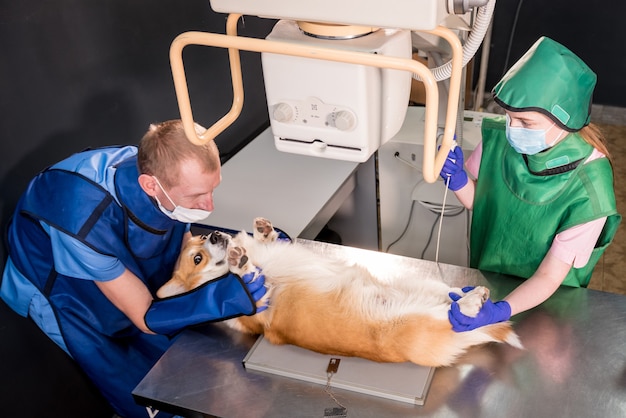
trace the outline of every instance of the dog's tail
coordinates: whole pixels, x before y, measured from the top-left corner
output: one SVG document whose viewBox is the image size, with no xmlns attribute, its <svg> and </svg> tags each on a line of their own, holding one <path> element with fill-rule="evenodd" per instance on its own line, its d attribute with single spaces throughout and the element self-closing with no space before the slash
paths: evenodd
<svg viewBox="0 0 626 418">
<path fill-rule="evenodd" d="M 520 349 L 524 349 L 518 336 L 512 328 L 510 322 L 504 322 L 481 327 L 470 331 L 460 332 L 454 332 L 448 320 L 430 321 L 426 327 L 424 318 L 417 318 L 415 323 L 409 325 L 402 334 L 393 339 L 399 344 L 398 348 L 406 353 L 408 360 L 418 364 L 437 367 L 442 366 L 448 366 L 452 364 L 471 347 L 493 342 L 507 344 Z"/>
<path fill-rule="evenodd" d="M 481 331 L 485 333 L 491 337 L 493 342 L 498 342 L 508 344 L 516 348 L 520 349 L 524 349 L 519 337 L 511 327 L 511 323 L 507 321 L 507 322 L 498 323 L 479 328 L 475 331 Z"/>
<path fill-rule="evenodd" d="M 519 349 L 524 349 L 519 337 L 511 327 L 511 323 L 509 321 L 489 325 L 469 331 L 456 333 L 457 339 L 463 342 L 467 347 L 492 342 L 508 344 Z"/>
<path fill-rule="evenodd" d="M 469 331 L 461 332 L 454 332 L 449 328 L 450 344 L 443 347 L 439 347 L 439 355 L 440 365 L 450 365 L 455 361 L 471 347 L 493 342 L 498 343 L 505 343 L 519 349 L 524 349 L 524 348 L 518 336 L 512 328 L 510 322 L 501 322 L 503 323 L 492 324 Z"/>
</svg>

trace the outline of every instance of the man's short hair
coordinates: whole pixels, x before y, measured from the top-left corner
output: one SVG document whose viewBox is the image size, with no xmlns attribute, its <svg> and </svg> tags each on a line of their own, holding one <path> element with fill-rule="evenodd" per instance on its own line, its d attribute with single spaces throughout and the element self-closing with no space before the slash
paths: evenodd
<svg viewBox="0 0 626 418">
<path fill-rule="evenodd" d="M 138 168 L 140 173 L 155 176 L 167 187 L 172 187 L 178 183 L 179 169 L 181 162 L 197 159 L 207 172 L 213 172 L 220 167 L 219 151 L 214 141 L 212 140 L 203 145 L 196 145 L 189 141 L 185 134 L 181 120 L 171 120 L 155 124 L 151 124 L 148 130 L 140 141 L 138 153 Z M 196 124 L 196 130 L 204 133 L 204 128 Z"/>
</svg>

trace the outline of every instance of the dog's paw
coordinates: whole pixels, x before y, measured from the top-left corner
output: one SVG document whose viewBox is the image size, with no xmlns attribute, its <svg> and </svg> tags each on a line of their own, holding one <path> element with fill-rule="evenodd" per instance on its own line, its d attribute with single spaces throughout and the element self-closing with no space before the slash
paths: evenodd
<svg viewBox="0 0 626 418">
<path fill-rule="evenodd" d="M 467 316 L 471 317 L 475 317 L 489 297 L 490 293 L 489 289 L 483 286 L 478 286 L 473 289 L 463 295 L 463 296 L 458 302 L 461 313 Z"/>
<path fill-rule="evenodd" d="M 261 217 L 259 217 L 254 219 L 253 236 L 257 241 L 265 243 L 273 242 L 277 239 L 279 234 L 275 231 L 270 221 Z"/>
<path fill-rule="evenodd" d="M 246 248 L 239 246 L 233 246 L 229 248 L 227 257 L 231 272 L 241 275 L 243 275 L 253 268 L 246 253 Z"/>
</svg>

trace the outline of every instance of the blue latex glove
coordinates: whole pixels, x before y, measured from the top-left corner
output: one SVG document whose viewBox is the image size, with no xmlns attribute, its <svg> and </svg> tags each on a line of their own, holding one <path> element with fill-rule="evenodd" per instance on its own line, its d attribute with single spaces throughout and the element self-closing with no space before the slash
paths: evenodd
<svg viewBox="0 0 626 418">
<path fill-rule="evenodd" d="M 449 189 L 453 191 L 457 191 L 463 187 L 468 183 L 468 177 L 463 167 L 464 165 L 464 156 L 461 147 L 455 146 L 453 150 L 450 151 L 441 171 L 440 176 L 444 181 Z"/>
<path fill-rule="evenodd" d="M 508 302 L 504 301 L 492 302 L 489 298 L 484 304 L 475 318 L 464 315 L 460 310 L 458 302 L 454 301 L 451 305 L 450 310 L 448 313 L 449 320 L 452 325 L 453 330 L 457 332 L 469 331 L 483 326 L 508 320 L 511 316 L 511 308 Z"/>
<path fill-rule="evenodd" d="M 257 302 L 265 295 L 267 290 L 265 286 L 265 276 L 261 273 L 261 269 L 257 267 L 256 272 L 247 273 L 241 277 L 246 286 L 249 292 L 252 296 L 255 302 Z M 257 307 L 256 313 L 262 312 L 267 309 L 267 305 L 262 305 L 264 306 Z"/>
<path fill-rule="evenodd" d="M 459 294 L 453 292 L 449 292 L 449 298 L 455 302 L 459 300 L 464 296 L 462 295 L 457 295 Z M 466 286 L 461 289 L 463 293 L 467 293 L 474 289 L 476 287 L 474 286 Z"/>
</svg>

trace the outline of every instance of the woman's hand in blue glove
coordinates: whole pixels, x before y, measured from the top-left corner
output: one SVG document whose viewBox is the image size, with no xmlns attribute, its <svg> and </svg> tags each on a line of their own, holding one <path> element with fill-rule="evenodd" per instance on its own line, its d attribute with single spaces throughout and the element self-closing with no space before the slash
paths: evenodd
<svg viewBox="0 0 626 418">
<path fill-rule="evenodd" d="M 482 307 L 476 317 L 470 317 L 465 315 L 461 312 L 458 302 L 454 301 L 451 305 L 448 315 L 453 330 L 457 332 L 469 331 L 483 326 L 508 320 L 511 316 L 511 308 L 508 302 L 504 301 L 493 302 L 488 298 Z"/>
<path fill-rule="evenodd" d="M 449 298 L 455 302 L 459 300 L 464 296 L 462 295 L 460 295 L 454 292 L 449 292 Z M 469 292 L 475 288 L 475 286 L 466 286 L 461 289 L 463 293 L 464 294 Z"/>
<path fill-rule="evenodd" d="M 468 183 L 468 177 L 464 169 L 464 158 L 462 148 L 456 145 L 453 150 L 450 151 L 441 171 L 440 176 L 444 181 L 449 189 L 453 191 L 457 191 L 463 187 Z"/>
<path fill-rule="evenodd" d="M 267 291 L 265 284 L 265 277 L 262 273 L 260 268 L 257 267 L 256 271 L 245 274 L 242 277 L 247 289 L 252 296 L 256 303 L 263 298 Z M 256 314 L 263 311 L 268 308 L 267 304 L 266 304 L 261 306 L 257 306 Z"/>
</svg>

